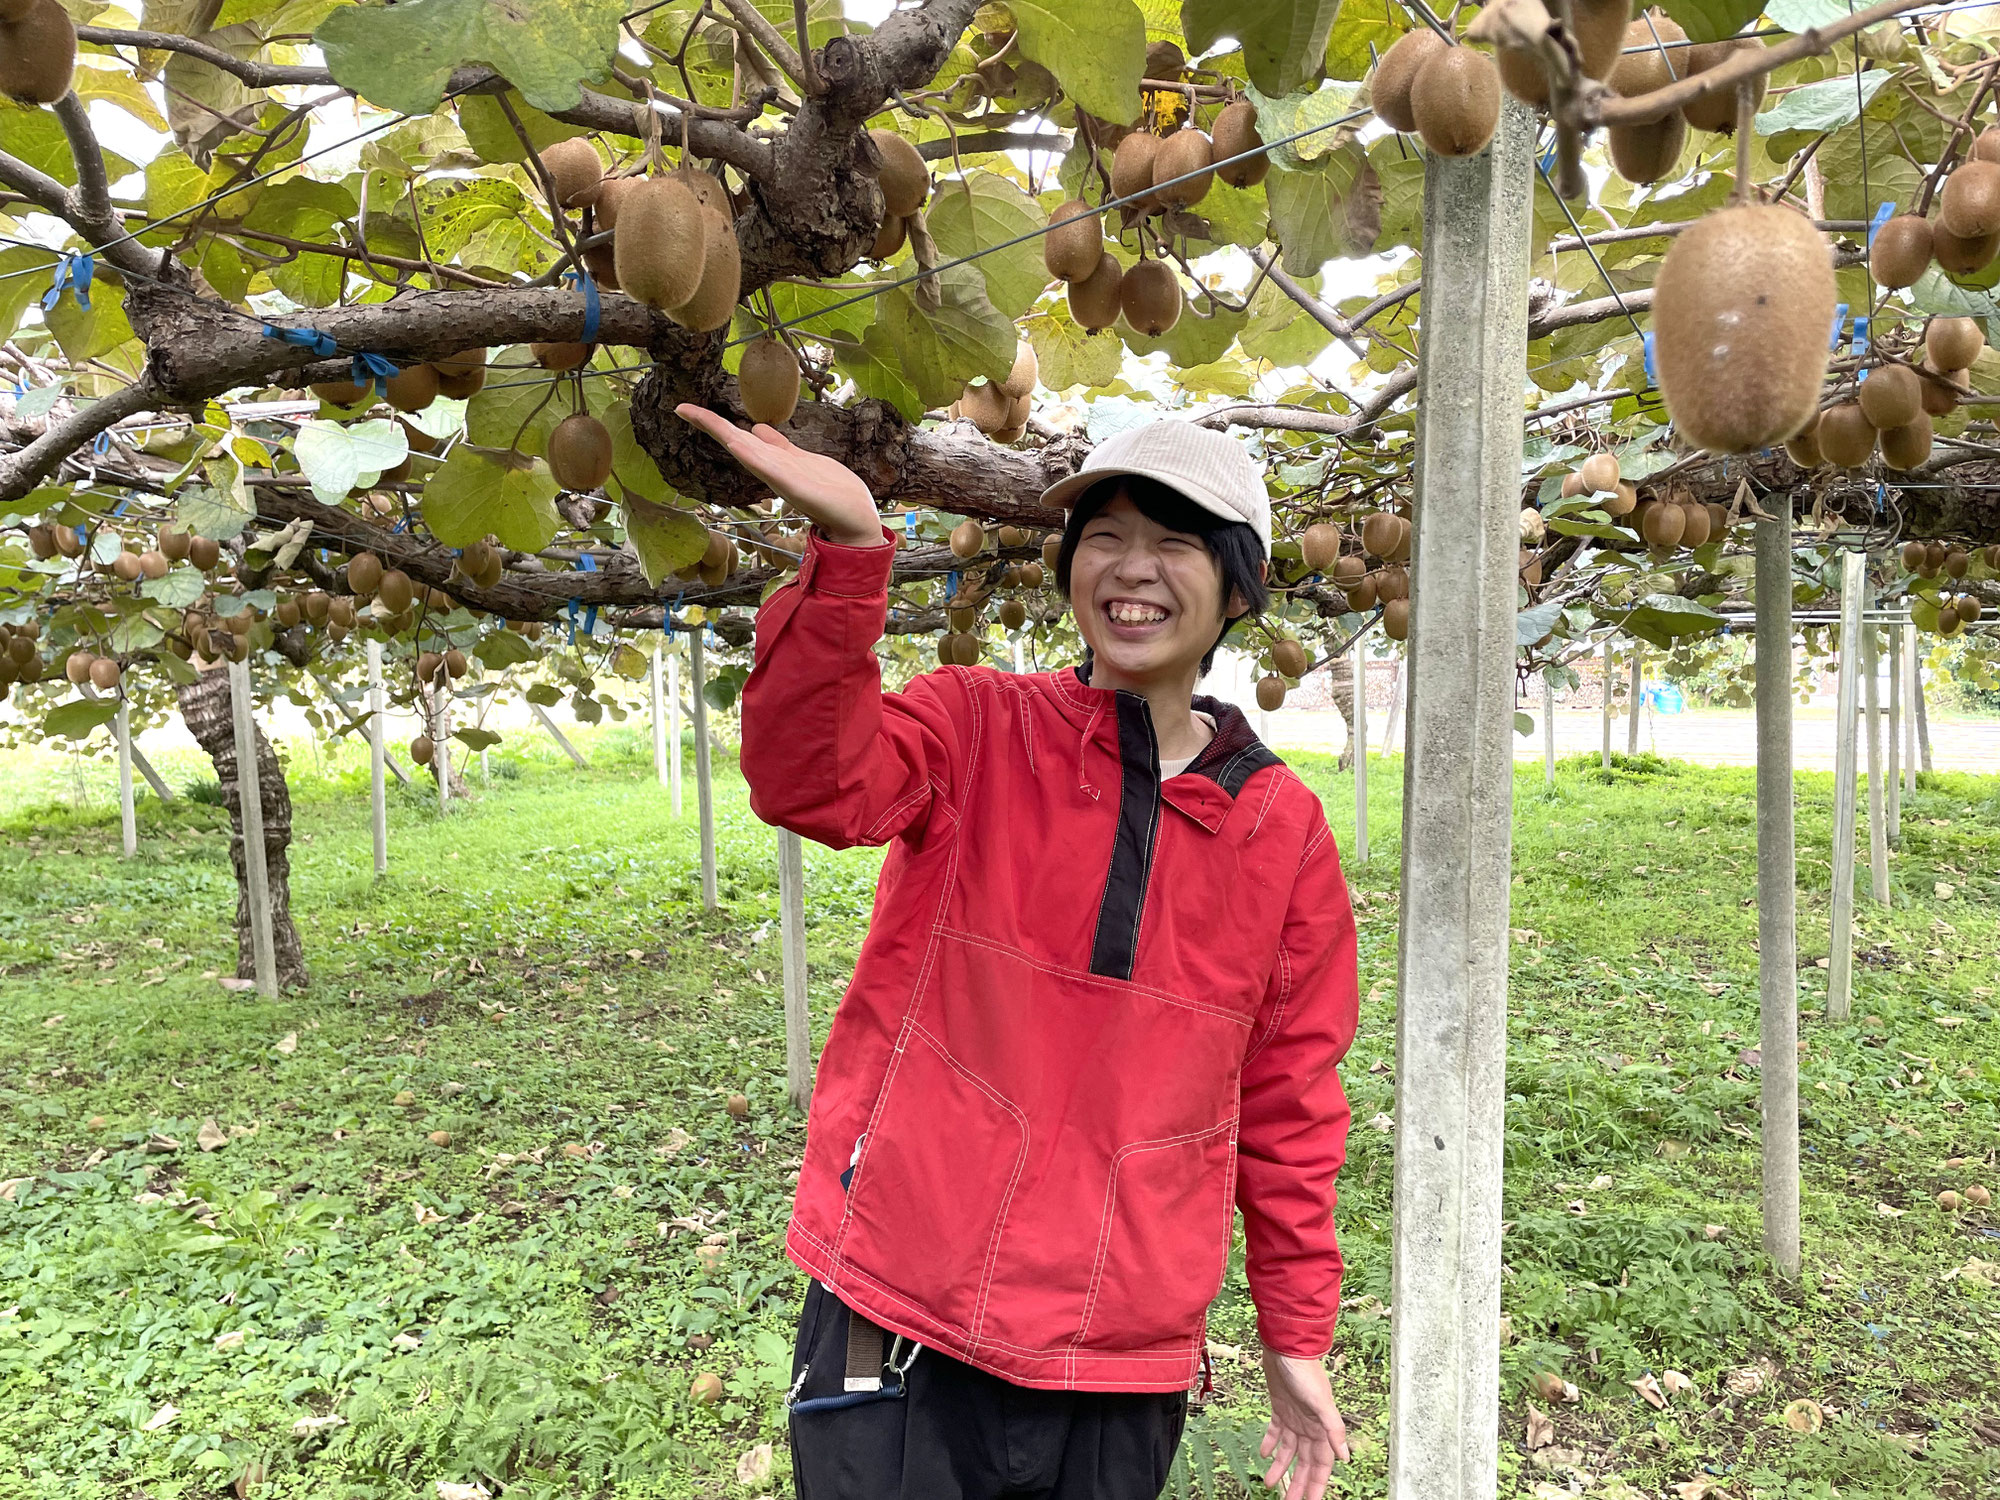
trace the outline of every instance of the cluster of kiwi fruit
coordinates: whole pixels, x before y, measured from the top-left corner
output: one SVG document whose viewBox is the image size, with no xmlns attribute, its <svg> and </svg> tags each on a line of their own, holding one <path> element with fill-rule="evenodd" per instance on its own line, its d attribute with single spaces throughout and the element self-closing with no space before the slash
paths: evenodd
<svg viewBox="0 0 2000 1500">
<path fill-rule="evenodd" d="M 136 553 L 124 548 L 108 563 L 100 565 L 100 571 L 128 583 L 163 577 L 174 562 L 187 561 L 205 572 L 214 570 L 220 563 L 220 546 L 213 539 L 194 535 L 172 527 L 162 527 L 155 547 Z M 29 527 L 28 538 L 32 554 L 43 561 L 54 557 L 77 558 L 85 548 L 74 526 L 39 524 Z"/>
<path fill-rule="evenodd" d="M 0 93 L 24 105 L 52 105 L 70 91 L 74 73 L 78 37 L 73 21 L 58 0 L 0 0 Z"/>
<path fill-rule="evenodd" d="M 1904 471 L 1917 467 L 1931 455 L 1934 417 L 1952 411 L 1967 385 L 1967 369 L 1986 344 L 1978 321 L 1969 317 L 1932 317 L 1925 331 L 1925 356 L 1919 366 L 1885 360 L 1867 368 L 1852 397 L 1828 407 L 1820 415 L 1817 425 L 1786 443 L 1788 455 L 1804 469 L 1830 464 L 1853 469 L 1866 463 L 1878 452 L 1887 467 Z"/>
<path fill-rule="evenodd" d="M 907 241 L 911 220 L 921 211 L 930 191 L 929 167 L 916 147 L 892 130 L 876 128 L 866 132 L 880 166 L 877 180 L 884 199 L 884 214 L 867 258 L 881 262 L 895 255 Z"/>
<path fill-rule="evenodd" d="M 1984 269 L 2000 250 L 2000 126 L 1989 125 L 1974 139 L 1969 156 L 1950 171 L 1937 198 L 1937 214 L 1934 220 L 1915 212 L 1895 215 L 1882 224 L 1870 243 L 1868 264 L 1872 279 L 1885 290 L 1911 287 L 1933 263 L 1952 276 L 1970 276 Z"/>
<path fill-rule="evenodd" d="M 737 571 L 740 559 L 739 549 L 734 538 L 726 532 L 710 530 L 703 555 L 675 572 L 677 577 L 685 581 L 700 581 L 704 586 L 712 588 L 721 586 Z"/>
<path fill-rule="evenodd" d="M 9 688 L 16 682 L 34 683 L 41 681 L 48 667 L 41 654 L 39 622 L 31 620 L 21 625 L 0 624 L 0 691 Z"/>
<path fill-rule="evenodd" d="M 1487 146 L 1498 124 L 1501 99 L 1501 72 L 1492 57 L 1469 46 L 1451 42 L 1427 26 L 1418 26 L 1398 39 L 1381 58 L 1374 75 L 1371 98 L 1376 115 L 1398 132 L 1419 134 L 1427 149 L 1438 156 L 1459 157 L 1473 155 Z M 1531 62 L 1527 65 L 1539 79 L 1539 69 Z M 1588 8 L 1573 0 L 1576 9 Z"/>
<path fill-rule="evenodd" d="M 405 365 L 381 384 L 381 397 L 399 413 L 414 413 L 428 407 L 440 396 L 464 401 L 483 389 L 487 368 L 487 349 L 476 347 L 433 361 Z M 311 388 L 314 394 L 328 405 L 350 410 L 374 394 L 376 385 L 347 381 L 314 383 Z"/>
<path fill-rule="evenodd" d="M 1955 582 L 1966 578 L 1972 557 L 1965 549 L 1934 540 L 1928 542 L 1913 540 L 1904 544 L 1900 556 L 1903 567 L 1918 578 L 1929 580 L 1944 577 Z M 1963 627 L 1979 623 L 1984 617 L 1984 605 L 1975 595 L 1961 592 L 1955 595 L 1941 594 L 1937 603 L 1936 633 L 1947 636 L 1955 634 Z M 1984 559 L 1989 569 L 2000 573 L 2000 544 L 1986 549 Z M 1929 623 L 1924 618 L 1925 611 L 1919 608 L 1912 612 L 1920 624 Z"/>
<path fill-rule="evenodd" d="M 1008 376 L 1004 380 L 968 383 L 948 411 L 949 418 L 970 420 L 984 434 L 999 443 L 1012 443 L 1023 436 L 1031 404 L 1031 396 L 1039 377 L 1038 359 L 1031 344 L 1022 339 L 1017 346 L 1017 354 Z"/>
<path fill-rule="evenodd" d="M 454 566 L 454 572 L 457 577 L 481 589 L 492 589 L 500 583 L 505 569 L 504 551 L 489 537 L 478 539 L 463 549 Z"/>
<path fill-rule="evenodd" d="M 122 680 L 122 671 L 119 663 L 112 657 L 99 655 L 86 648 L 80 648 L 69 655 L 65 662 L 65 676 L 70 683 L 78 685 L 88 683 L 99 691 L 109 692 L 117 690 Z"/>
<path fill-rule="evenodd" d="M 1290 687 L 1306 674 L 1311 665 L 1308 655 L 1301 643 L 1294 637 L 1273 632 L 1264 657 L 1270 669 L 1256 684 L 1255 695 L 1259 708 L 1265 712 L 1274 711 L 1282 706 Z"/>
<path fill-rule="evenodd" d="M 611 232 L 612 242 L 583 252 L 584 267 L 605 289 L 620 291 L 693 331 L 714 332 L 730 323 L 741 291 L 741 260 L 734 227 L 734 205 L 724 185 L 712 175 L 688 165 L 653 176 L 606 176 L 595 146 L 585 137 L 574 137 L 552 144 L 538 156 L 555 199 L 551 211 L 584 210 L 587 233 Z"/>
<path fill-rule="evenodd" d="M 1651 550 L 1656 559 L 1663 559 L 1679 547 L 1692 550 L 1722 536 L 1728 528 L 1728 509 L 1717 502 L 1702 502 L 1684 488 L 1675 488 L 1664 495 L 1640 497 L 1634 485 L 1623 479 L 1617 457 L 1606 452 L 1589 455 L 1562 481 L 1561 497 L 1591 496 L 1597 508 L 1635 531 Z M 1536 574 L 1527 581 L 1539 582 L 1538 565 L 1533 565 Z"/>
<path fill-rule="evenodd" d="M 950 631 L 940 638 L 938 649 L 940 664 L 976 665 L 982 649 L 977 631 L 982 611 L 991 600 L 994 588 L 1040 590 L 1053 572 L 1061 543 L 1061 533 L 1049 532 L 1040 539 L 1041 561 L 1007 562 L 995 568 L 966 571 L 946 609 Z M 951 530 L 947 545 L 957 559 L 969 561 L 980 556 L 991 540 L 1004 553 L 1037 545 L 1034 536 L 1024 528 L 1004 524 L 991 531 L 977 520 L 967 519 Z M 1029 607 L 1015 596 L 1002 600 L 998 612 L 999 623 L 1008 630 L 1020 630 L 1029 623 Z"/>
<path fill-rule="evenodd" d="M 1613 93 L 1628 98 L 1653 93 L 1678 80 L 1709 71 L 1743 50 L 1763 50 L 1764 42 L 1752 36 L 1689 46 L 1685 31 L 1662 11 L 1654 10 L 1630 22 L 1616 41 L 1609 72 L 1590 74 L 1605 80 Z M 1690 127 L 1724 135 L 1734 134 L 1738 106 L 1736 89 L 1724 89 L 1698 98 L 1645 122 L 1610 127 L 1606 132 L 1608 152 L 1615 170 L 1633 184 L 1650 184 L 1669 175 L 1681 158 Z M 1500 66 L 1511 90 L 1525 98 L 1512 84 L 1507 56 L 1503 54 Z M 1760 103 L 1766 86 L 1765 75 L 1758 75 L 1753 85 Z M 1622 20 L 1623 4 L 1602 8 L 1606 25 L 1615 10 Z M 1597 60 L 1587 52 L 1586 63 Z"/>
<path fill-rule="evenodd" d="M 1066 282 L 1068 307 L 1075 324 L 1091 333 L 1112 327 L 1122 314 L 1136 333 L 1157 338 L 1172 328 L 1180 317 L 1184 300 L 1178 279 L 1169 263 L 1155 258 L 1142 259 L 1127 272 L 1101 240 L 1101 216 L 1080 198 L 1064 203 L 1055 214 L 1056 228 L 1043 238 L 1045 264 L 1051 275 Z"/>
<path fill-rule="evenodd" d="M 1407 638 L 1410 591 L 1409 563 L 1412 532 L 1410 520 L 1394 511 L 1378 511 L 1363 517 L 1358 528 L 1360 550 L 1343 553 L 1340 529 L 1326 522 L 1309 526 L 1301 537 L 1301 550 L 1309 569 L 1329 573 L 1336 587 L 1342 590 L 1349 610 L 1362 613 L 1380 606 L 1385 634 L 1398 642 Z"/>
</svg>

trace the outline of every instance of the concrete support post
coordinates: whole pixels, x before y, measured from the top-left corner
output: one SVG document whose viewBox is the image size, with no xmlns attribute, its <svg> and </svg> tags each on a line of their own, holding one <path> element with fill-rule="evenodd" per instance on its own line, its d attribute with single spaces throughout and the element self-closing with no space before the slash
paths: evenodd
<svg viewBox="0 0 2000 1500">
<path fill-rule="evenodd" d="M 380 640 L 370 639 L 367 644 L 370 717 L 367 727 L 370 750 L 371 774 L 371 821 L 375 875 L 379 878 L 386 874 L 388 863 L 386 829 L 386 711 L 382 648 Z"/>
<path fill-rule="evenodd" d="M 1831 917 L 1827 1019 L 1847 1020 L 1852 1002 L 1852 929 L 1857 786 L 1857 730 L 1860 660 L 1866 557 L 1859 549 L 1844 553 L 1841 604 L 1841 629 L 1836 724 L 1835 798 L 1831 854 Z"/>
<path fill-rule="evenodd" d="M 692 716 L 694 728 L 702 897 L 704 908 L 711 911 L 717 908 L 717 880 L 710 749 L 705 692 L 705 627 L 690 634 Z"/>
<path fill-rule="evenodd" d="M 1644 644 L 1635 639 L 1632 647 L 1629 690 L 1627 748 L 1628 755 L 1638 754 L 1643 694 L 1643 672 Z"/>
<path fill-rule="evenodd" d="M 1603 645 L 1601 673 L 1601 727 L 1602 733 L 1601 766 L 1607 770 L 1611 765 L 1612 743 L 1613 646 L 1608 636 Z"/>
<path fill-rule="evenodd" d="M 1351 858 L 1358 863 L 1366 863 L 1369 858 L 1367 759 L 1369 750 L 1366 695 L 1366 631 L 1354 641 L 1352 663 L 1354 700 L 1352 716 L 1354 743 L 1352 756 L 1355 782 L 1355 835 Z"/>
<path fill-rule="evenodd" d="M 260 766 L 254 720 L 251 677 L 248 662 L 232 662 L 228 668 L 233 717 L 236 777 L 244 851 L 244 867 L 252 935 L 254 979 L 258 992 L 268 998 L 278 995 L 271 902 L 265 846 Z"/>
<path fill-rule="evenodd" d="M 124 858 L 136 857 L 137 847 L 134 770 L 128 702 L 121 696 L 113 723 L 118 753 L 122 843 Z"/>
<path fill-rule="evenodd" d="M 808 1001 L 803 879 L 803 842 L 799 834 L 783 829 L 778 829 L 778 850 L 786 1056 L 787 1095 L 793 1107 L 803 1112 L 808 1108 L 812 1083 L 812 1042 Z"/>
<path fill-rule="evenodd" d="M 1757 522 L 1755 548 L 1758 912 L 1760 999 L 1760 1058 L 1763 1242 L 1766 1253 L 1785 1275 L 1796 1276 L 1801 1262 L 1797 1064 L 1798 1013 L 1792 668 L 1792 514 L 1789 496 L 1780 496 L 1770 519 Z"/>
<path fill-rule="evenodd" d="M 1906 627 L 1903 622 L 1890 626 L 1888 641 L 1888 704 L 1886 718 L 1887 729 L 1886 800 L 1887 839 L 1892 846 L 1900 846 L 1901 786 L 1901 755 L 1900 746 L 1903 718 L 1902 632 Z"/>
<path fill-rule="evenodd" d="M 1882 729 L 1878 680 L 1879 656 L 1876 625 L 1866 623 L 1861 634 L 1861 667 L 1864 677 L 1867 736 L 1867 768 L 1871 897 L 1878 904 L 1887 905 L 1890 901 L 1886 821 L 1881 742 Z"/>
<path fill-rule="evenodd" d="M 654 757 L 657 781 L 663 787 L 668 785 L 669 777 L 666 759 L 666 724 L 663 699 L 663 673 L 662 650 L 657 644 L 652 651 L 649 680 Z"/>
<path fill-rule="evenodd" d="M 669 782 L 674 817 L 683 816 L 682 737 L 681 699 L 679 677 L 680 652 L 676 651 L 667 657 L 668 734 L 669 738 Z"/>
<path fill-rule="evenodd" d="M 1552 792 L 1555 784 L 1555 763 L 1554 688 L 1545 674 L 1543 680 L 1543 722 L 1545 790 Z"/>
<path fill-rule="evenodd" d="M 1490 1500 L 1497 1490 L 1502 1177 L 1519 489 L 1535 116 L 1508 99 L 1493 144 L 1475 158 L 1430 160 L 1425 181 L 1425 312 L 1420 347 L 1402 865 L 1397 1028 L 1390 1397 L 1387 1452 L 1388 1500 Z"/>
</svg>

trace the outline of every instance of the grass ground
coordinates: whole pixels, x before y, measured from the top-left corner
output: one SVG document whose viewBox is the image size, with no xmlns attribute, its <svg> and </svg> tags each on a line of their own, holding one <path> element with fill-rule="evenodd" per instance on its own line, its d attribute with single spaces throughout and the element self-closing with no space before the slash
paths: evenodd
<svg viewBox="0 0 2000 1500">
<path fill-rule="evenodd" d="M 294 895 L 315 982 L 273 1003 L 227 989 L 231 892 L 220 809 L 141 800 L 141 855 L 122 861 L 103 768 L 0 767 L 0 1496 L 97 1500 L 210 1496 L 449 1497 L 439 1480 L 522 1496 L 720 1497 L 758 1486 L 759 1445 L 777 1444 L 770 1485 L 786 1487 L 781 1400 L 799 1283 L 777 1248 L 803 1128 L 784 1102 L 774 858 L 733 774 L 720 778 L 721 911 L 700 909 L 692 816 L 673 818 L 639 735 L 618 727 L 592 737 L 590 773 L 496 751 L 492 785 L 445 819 L 414 789 L 393 803 L 391 874 L 373 881 L 360 760 L 297 753 Z M 1831 779 L 1800 778 L 1805 1276 L 1788 1284 L 1759 1255 L 1753 789 L 1749 773 L 1639 762 L 1564 764 L 1553 796 L 1527 768 L 1518 782 L 1506 1178 L 1502 1493 L 1967 1500 L 2000 1492 L 2000 1215 L 1936 1207 L 1939 1190 L 1999 1185 L 2000 782 L 1930 777 L 1906 807 L 1893 907 L 1861 903 L 1856 1019 L 1828 1025 L 1823 1004 Z M 1345 1068 L 1355 1121 L 1339 1214 L 1349 1269 L 1334 1380 L 1358 1447 L 1339 1494 L 1384 1489 L 1398 816 L 1393 769 L 1377 763 L 1373 861 L 1351 872 L 1362 927 L 1363 1031 Z M 807 848 L 811 985 L 821 1037 L 867 922 L 877 855 Z M 1238 1256 L 1212 1318 L 1218 1389 L 1190 1449 L 1223 1457 L 1258 1423 L 1251 1315 Z M 1352 785 L 1322 760 L 1296 758 L 1342 830 Z M 1655 1410 L 1633 1381 L 1690 1379 Z M 697 1373 L 722 1377 L 720 1402 L 690 1398 Z M 1575 1401 L 1533 1394 L 1551 1375 L 1575 1385 Z"/>
</svg>

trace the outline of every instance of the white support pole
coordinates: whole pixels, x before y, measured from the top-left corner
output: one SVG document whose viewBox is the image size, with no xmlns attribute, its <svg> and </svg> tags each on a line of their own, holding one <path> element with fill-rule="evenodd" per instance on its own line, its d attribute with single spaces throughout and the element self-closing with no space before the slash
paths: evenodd
<svg viewBox="0 0 2000 1500">
<path fill-rule="evenodd" d="M 257 990 L 266 997 L 275 997 L 278 991 L 261 794 L 261 782 L 249 663 L 233 661 L 228 668 L 233 715 L 236 778 L 244 852 L 244 867 L 252 937 L 254 978 Z"/>
<path fill-rule="evenodd" d="M 663 653 L 660 646 L 655 645 L 652 652 L 649 680 L 654 757 L 657 781 L 663 787 L 668 784 L 669 778 L 666 757 L 666 724 L 663 699 Z"/>
<path fill-rule="evenodd" d="M 1887 838 L 1892 846 L 1900 846 L 1901 794 L 1901 766 L 1902 698 L 1903 622 L 1897 622 L 1888 629 L 1888 701 L 1886 719 L 1887 730 L 1886 803 Z"/>
<path fill-rule="evenodd" d="M 115 735 L 118 753 L 122 841 L 124 858 L 134 858 L 137 853 L 137 843 L 133 756 L 128 702 L 121 694 L 115 718 Z"/>
<path fill-rule="evenodd" d="M 1555 783 L 1555 765 L 1554 688 L 1545 673 L 1543 679 L 1543 722 L 1545 790 L 1553 792 Z"/>
<path fill-rule="evenodd" d="M 1366 692 L 1365 630 L 1353 643 L 1353 682 L 1354 698 L 1352 720 L 1354 730 L 1353 763 L 1355 782 L 1355 833 L 1352 856 L 1357 863 L 1366 863 L 1369 858 L 1368 799 L 1368 734 Z"/>
<path fill-rule="evenodd" d="M 673 813 L 677 819 L 683 815 L 682 738 L 681 698 L 679 679 L 679 653 L 677 649 L 667 657 L 667 680 L 669 755 L 669 779 Z"/>
<path fill-rule="evenodd" d="M 803 841 L 799 835 L 787 829 L 778 829 L 778 849 L 786 1054 L 787 1093 L 792 1106 L 802 1112 L 809 1106 L 812 1083 L 812 1042 L 808 1001 L 803 876 Z"/>
<path fill-rule="evenodd" d="M 440 815 L 448 814 L 450 797 L 449 788 L 451 771 L 450 738 L 451 724 L 449 688 L 435 684 L 425 690 L 431 713 L 431 730 L 433 741 L 431 769 L 436 777 Z"/>
<path fill-rule="evenodd" d="M 1631 656 L 1628 712 L 1627 753 L 1636 757 L 1639 748 L 1640 724 L 1643 696 L 1643 673 L 1644 643 L 1634 639 Z"/>
<path fill-rule="evenodd" d="M 387 764 L 386 739 L 386 705 L 383 672 L 382 646 L 380 640 L 370 639 L 367 645 L 370 714 L 367 727 L 370 750 L 371 774 L 371 819 L 375 874 L 378 879 L 386 874 L 388 863 L 385 768 Z"/>
<path fill-rule="evenodd" d="M 134 768 L 146 781 L 163 803 L 170 803 L 176 800 L 175 794 L 128 735 L 126 741 Z M 101 694 L 87 681 L 79 685 L 80 692 L 87 699 L 96 700 Z"/>
<path fill-rule="evenodd" d="M 1904 726 L 1903 759 L 1905 770 L 1904 792 L 1914 794 L 1917 789 L 1917 777 L 1919 766 L 1917 715 L 1915 709 L 1917 694 L 1920 688 L 1916 633 L 1913 623 L 1906 621 L 1901 625 L 1901 641 L 1904 670 L 1903 674 Z"/>
<path fill-rule="evenodd" d="M 705 644 L 703 627 L 690 633 L 691 696 L 694 731 L 701 870 L 702 901 L 705 909 L 712 911 L 718 907 L 717 878 L 711 761 L 705 692 Z"/>
<path fill-rule="evenodd" d="M 562 732 L 559 727 L 540 705 L 530 702 L 528 706 L 533 714 L 577 768 L 587 770 L 587 761 Z"/>
<path fill-rule="evenodd" d="M 1611 765 L 1612 737 L 1613 648 L 1611 640 L 1608 636 L 1603 644 L 1601 672 L 1601 727 L 1602 733 L 1601 766 L 1607 770 Z"/>
<path fill-rule="evenodd" d="M 1387 1500 L 1490 1500 L 1497 1489 L 1502 1182 L 1519 492 L 1523 436 L 1520 374 L 1525 356 L 1529 225 L 1534 171 L 1534 115 L 1508 99 L 1493 144 L 1477 157 L 1429 160 L 1425 183 L 1425 312 L 1419 353 L 1413 550 L 1397 1009 L 1391 1356 L 1387 1446 Z"/>
<path fill-rule="evenodd" d="M 1395 739 L 1403 718 L 1407 680 L 1405 659 L 1399 656 L 1396 661 L 1390 692 L 1390 702 L 1385 724 L 1384 733 L 1380 742 L 1379 753 L 1386 756 L 1392 753 Z"/>
<path fill-rule="evenodd" d="M 1864 675 L 1867 734 L 1867 766 L 1871 895 L 1876 904 L 1887 905 L 1890 901 L 1886 820 L 1881 741 L 1880 691 L 1878 685 L 1879 656 L 1876 625 L 1865 623 L 1861 635 L 1861 669 Z"/>
<path fill-rule="evenodd" d="M 1839 1021 L 1849 1018 L 1852 998 L 1852 943 L 1857 777 L 1857 727 L 1863 602 L 1866 556 L 1859 549 L 1844 553 L 1836 724 L 1836 759 L 1831 864 L 1831 912 L 1827 1019 Z"/>
<path fill-rule="evenodd" d="M 1798 1013 L 1792 668 L 1792 516 L 1790 496 L 1779 496 L 1769 519 L 1757 522 L 1755 543 L 1757 796 L 1758 928 L 1763 1245 L 1767 1254 L 1786 1276 L 1797 1276 L 1801 1265 L 1797 1047 Z"/>
</svg>

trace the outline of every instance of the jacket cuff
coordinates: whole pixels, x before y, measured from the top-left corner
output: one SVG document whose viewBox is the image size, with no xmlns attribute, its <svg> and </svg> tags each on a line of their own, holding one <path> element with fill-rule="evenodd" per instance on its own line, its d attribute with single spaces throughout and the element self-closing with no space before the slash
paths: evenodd
<svg viewBox="0 0 2000 1500">
<path fill-rule="evenodd" d="M 894 533 L 882 528 L 883 544 L 868 546 L 852 546 L 831 541 L 816 526 L 809 529 L 799 575 L 801 583 L 812 592 L 843 597 L 867 597 L 886 593 L 896 551 Z"/>
<path fill-rule="evenodd" d="M 1302 1318 L 1266 1313 L 1260 1309 L 1257 1314 L 1256 1327 L 1259 1340 L 1264 1347 L 1285 1356 L 1306 1359 L 1323 1358 L 1332 1348 L 1334 1318 Z"/>
</svg>

